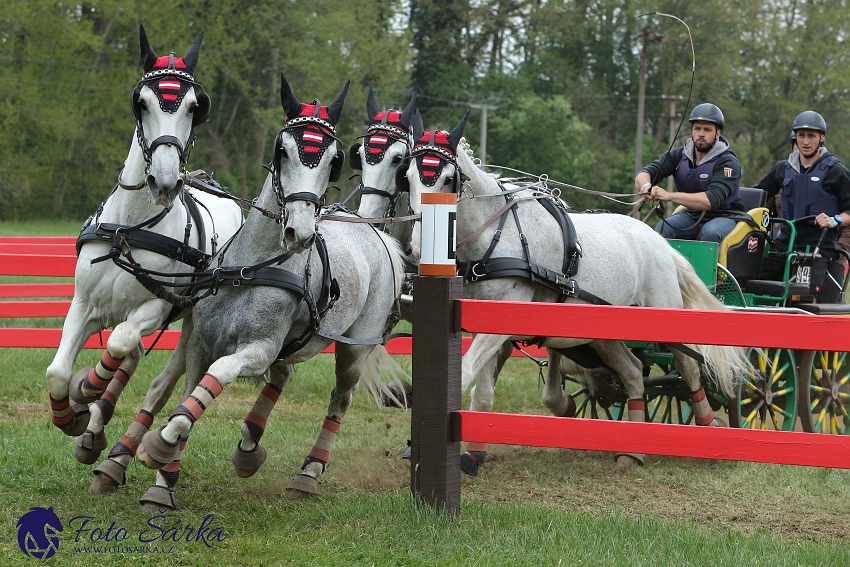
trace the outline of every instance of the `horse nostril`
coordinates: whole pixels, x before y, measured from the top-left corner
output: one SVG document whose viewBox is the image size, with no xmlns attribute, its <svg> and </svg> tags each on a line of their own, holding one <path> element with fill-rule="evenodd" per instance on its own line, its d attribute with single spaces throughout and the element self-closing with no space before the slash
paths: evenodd
<svg viewBox="0 0 850 567">
<path fill-rule="evenodd" d="M 182 178 L 178 178 L 178 179 L 175 185 L 175 193 L 177 193 L 182 190 L 182 189 L 184 185 L 184 181 Z"/>
<path fill-rule="evenodd" d="M 304 244 L 304 248 L 305 250 L 311 248 L 315 240 L 315 234 L 313 234 L 306 240 Z"/>
<path fill-rule="evenodd" d="M 287 242 L 293 242 L 295 239 L 295 230 L 291 227 L 286 227 L 284 230 L 284 240 Z"/>
<path fill-rule="evenodd" d="M 148 187 L 151 188 L 155 188 L 156 186 L 156 179 L 154 175 L 150 174 L 149 174 L 146 179 Z"/>
</svg>

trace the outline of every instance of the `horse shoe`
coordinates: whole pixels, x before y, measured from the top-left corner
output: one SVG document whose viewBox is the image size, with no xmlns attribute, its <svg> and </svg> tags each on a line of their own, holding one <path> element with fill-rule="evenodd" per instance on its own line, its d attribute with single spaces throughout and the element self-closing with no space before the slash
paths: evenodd
<svg viewBox="0 0 850 567">
<path fill-rule="evenodd" d="M 624 467 L 628 467 L 637 465 L 644 466 L 644 454 L 628 453 L 616 453 L 615 456 L 615 461 L 618 466 Z"/>
</svg>

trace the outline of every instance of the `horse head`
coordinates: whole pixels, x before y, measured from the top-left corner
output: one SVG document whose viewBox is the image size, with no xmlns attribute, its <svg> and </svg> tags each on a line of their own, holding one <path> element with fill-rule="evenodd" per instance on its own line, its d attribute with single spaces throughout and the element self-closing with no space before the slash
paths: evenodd
<svg viewBox="0 0 850 567">
<path fill-rule="evenodd" d="M 361 185 L 361 200 L 358 212 L 363 218 L 379 218 L 393 215 L 396 201 L 399 194 L 395 184 L 395 172 L 400 163 L 409 156 L 412 148 L 412 124 L 414 116 L 416 94 L 412 97 L 404 110 L 400 112 L 393 109 L 379 112 L 374 92 L 370 86 L 367 102 L 369 124 L 362 143 L 355 143 L 349 150 L 349 158 L 352 169 L 362 170 Z"/>
<path fill-rule="evenodd" d="M 286 115 L 286 124 L 275 139 L 272 167 L 272 181 L 281 211 L 281 246 L 288 251 L 298 253 L 311 247 L 315 238 L 316 222 L 327 191 L 328 182 L 338 181 L 344 163 L 345 153 L 339 140 L 336 136 L 335 126 L 339 121 L 350 82 L 347 82 L 331 105 L 323 107 L 317 98 L 309 104 L 303 104 L 298 101 L 282 72 L 281 74 L 281 102 Z"/>
<path fill-rule="evenodd" d="M 172 52 L 166 56 L 158 56 L 150 46 L 144 28 L 140 25 L 141 62 L 144 68 L 144 75 L 131 92 L 131 107 L 137 123 L 136 137 L 146 162 L 144 179 L 154 203 L 165 206 L 171 203 L 183 187 L 183 175 L 195 138 L 195 129 L 207 121 L 210 109 L 210 98 L 193 78 L 204 33 L 199 34 L 185 55 L 179 58 Z"/>
<path fill-rule="evenodd" d="M 457 126 L 450 132 L 436 130 L 432 131 L 425 131 L 418 110 L 414 119 L 414 145 L 411 158 L 399 166 L 396 173 L 396 186 L 401 190 L 409 191 L 410 208 L 415 215 L 421 213 L 421 196 L 423 192 L 460 192 L 465 176 L 458 164 L 457 157 L 457 148 L 470 113 L 465 114 Z M 418 261 L 420 253 L 420 229 L 418 220 L 413 230 L 411 246 L 414 258 Z"/>
</svg>

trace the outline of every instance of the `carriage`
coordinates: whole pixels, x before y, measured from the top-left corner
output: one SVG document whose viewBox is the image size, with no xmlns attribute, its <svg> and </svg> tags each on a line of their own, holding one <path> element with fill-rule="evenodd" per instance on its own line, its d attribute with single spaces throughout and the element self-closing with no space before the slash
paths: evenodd
<svg viewBox="0 0 850 567">
<path fill-rule="evenodd" d="M 850 432 L 850 366 L 845 352 L 750 348 L 748 354 L 756 372 L 742 376 L 734 396 L 728 396 L 713 386 L 710 380 L 704 380 L 709 402 L 715 412 L 725 407 L 730 426 L 752 428 L 844 434 Z M 759 270 L 764 254 L 779 254 L 770 250 L 769 236 L 781 224 L 786 224 L 795 238 L 795 224 L 811 219 L 792 221 L 771 217 L 765 205 L 766 193 L 758 188 L 741 188 L 741 196 L 751 220 L 741 220 L 720 244 L 672 239 L 667 242 L 689 260 L 704 283 L 721 302 L 736 310 L 831 315 L 850 315 L 850 305 L 806 303 L 809 271 L 818 251 L 785 254 L 786 267 L 782 281 L 758 280 Z M 693 415 L 689 393 L 677 369 L 669 348 L 658 343 L 634 342 L 627 344 L 643 363 L 647 419 L 667 423 L 691 424 Z M 572 393 L 578 417 L 622 420 L 628 393 L 615 373 L 601 367 L 588 372 L 566 367 L 563 381 L 579 384 Z"/>
</svg>

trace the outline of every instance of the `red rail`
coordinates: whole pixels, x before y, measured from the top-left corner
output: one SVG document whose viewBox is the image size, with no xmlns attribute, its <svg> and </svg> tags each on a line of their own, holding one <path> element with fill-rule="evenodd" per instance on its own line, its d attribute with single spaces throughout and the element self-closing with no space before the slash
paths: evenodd
<svg viewBox="0 0 850 567">
<path fill-rule="evenodd" d="M 672 456 L 824 467 L 850 469 L 850 437 L 809 433 L 699 427 L 690 425 L 625 422 L 478 412 L 459 411 L 461 440 L 474 442 L 600 451 L 641 453 Z"/>
</svg>

